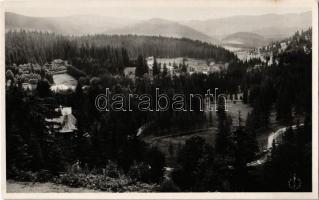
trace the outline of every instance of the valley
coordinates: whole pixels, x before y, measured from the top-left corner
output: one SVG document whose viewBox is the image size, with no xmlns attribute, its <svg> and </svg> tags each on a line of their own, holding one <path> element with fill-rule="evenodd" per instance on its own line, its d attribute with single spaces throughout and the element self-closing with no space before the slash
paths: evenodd
<svg viewBox="0 0 319 200">
<path fill-rule="evenodd" d="M 310 192 L 312 188 L 312 171 L 308 169 L 312 161 L 312 44 L 311 11 L 290 13 L 266 13 L 263 9 L 259 14 L 239 15 L 207 18 L 169 18 L 170 13 L 163 8 L 159 14 L 151 9 L 141 13 L 141 18 L 127 17 L 128 13 L 120 12 L 112 16 L 97 15 L 72 14 L 64 16 L 28 16 L 12 12 L 5 12 L 5 57 L 6 139 L 6 172 L 8 192 L 208 192 Z M 304 181 L 300 188 L 291 188 L 287 182 L 292 176 Z M 218 91 L 213 95 L 207 94 L 208 91 Z M 187 9 L 187 14 L 193 13 L 193 9 Z"/>
</svg>

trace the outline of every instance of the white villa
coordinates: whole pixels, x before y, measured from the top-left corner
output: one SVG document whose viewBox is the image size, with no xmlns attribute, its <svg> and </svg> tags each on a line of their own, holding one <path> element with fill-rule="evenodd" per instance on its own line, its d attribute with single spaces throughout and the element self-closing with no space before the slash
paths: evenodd
<svg viewBox="0 0 319 200">
<path fill-rule="evenodd" d="M 48 119 L 44 119 L 46 120 L 46 122 L 52 123 L 54 129 L 58 130 L 58 132 L 63 133 L 73 133 L 76 129 L 77 131 L 76 123 L 77 121 L 75 117 L 73 116 L 71 107 L 64 107 L 60 106 L 60 107 L 54 110 L 61 113 L 61 116 L 57 118 Z"/>
</svg>

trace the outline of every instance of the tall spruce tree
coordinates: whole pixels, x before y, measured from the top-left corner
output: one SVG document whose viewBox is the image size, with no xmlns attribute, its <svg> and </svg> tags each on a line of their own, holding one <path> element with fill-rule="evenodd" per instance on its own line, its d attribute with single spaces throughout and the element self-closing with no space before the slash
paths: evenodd
<svg viewBox="0 0 319 200">
<path fill-rule="evenodd" d="M 142 55 L 139 55 L 137 59 L 136 68 L 135 75 L 139 77 L 144 77 L 142 76 L 146 73 L 148 73 L 148 67 L 144 58 Z"/>
<path fill-rule="evenodd" d="M 153 76 L 155 76 L 159 74 L 160 72 L 160 70 L 157 62 L 156 57 L 154 57 L 153 70 Z"/>
<path fill-rule="evenodd" d="M 225 109 L 225 102 L 222 101 L 224 100 L 220 100 L 218 103 L 218 109 L 217 113 L 218 119 L 218 132 L 216 140 L 215 145 L 216 152 L 223 154 L 227 154 L 228 153 L 229 145 L 229 137 L 231 133 L 231 130 L 232 120 L 230 116 L 227 116 Z"/>
</svg>

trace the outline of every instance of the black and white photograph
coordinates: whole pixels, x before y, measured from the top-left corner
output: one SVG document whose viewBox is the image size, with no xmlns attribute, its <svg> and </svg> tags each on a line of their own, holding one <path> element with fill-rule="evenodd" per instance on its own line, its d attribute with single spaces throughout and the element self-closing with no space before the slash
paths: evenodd
<svg viewBox="0 0 319 200">
<path fill-rule="evenodd" d="M 181 0 L 165 1 L 126 0 L 60 1 L 14 0 L 3 2 L 3 64 L 2 71 L 3 97 L 1 101 L 4 119 L 1 142 L 4 147 L 2 165 L 5 176 L 3 187 L 8 199 L 20 194 L 19 198 L 29 197 L 62 198 L 64 194 L 79 194 L 79 198 L 86 198 L 85 194 L 102 195 L 128 195 L 133 194 L 137 197 L 166 198 L 174 199 L 174 196 L 160 196 L 170 194 L 180 198 L 200 198 L 202 193 L 207 199 L 226 194 L 233 198 L 243 197 L 235 194 L 256 194 L 255 198 L 276 198 L 276 194 L 281 194 L 280 198 L 318 198 L 318 85 L 318 40 L 318 6 L 315 0 L 298 1 L 292 0 L 273 1 L 263 0 L 226 1 L 214 0 Z"/>
</svg>

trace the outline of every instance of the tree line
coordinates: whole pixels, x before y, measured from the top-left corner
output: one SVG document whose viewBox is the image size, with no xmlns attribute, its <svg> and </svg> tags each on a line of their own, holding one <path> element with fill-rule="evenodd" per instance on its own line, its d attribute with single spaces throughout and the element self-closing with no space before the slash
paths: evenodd
<svg viewBox="0 0 319 200">
<path fill-rule="evenodd" d="M 234 54 L 220 47 L 198 41 L 193 41 L 185 38 L 181 39 L 150 36 L 123 35 L 97 35 L 75 36 L 64 36 L 53 33 L 43 32 L 32 32 L 22 30 L 18 31 L 10 31 L 6 33 L 6 42 L 5 46 L 6 56 L 6 65 L 30 63 L 37 63 L 42 65 L 55 59 L 61 59 L 69 61 L 69 63 L 91 75 L 103 74 L 107 72 L 113 74 L 122 74 L 125 67 L 136 65 L 132 62 L 137 59 L 138 55 L 148 56 L 165 57 L 187 57 L 207 59 L 214 59 L 221 62 L 230 62 L 238 60 Z"/>
</svg>

